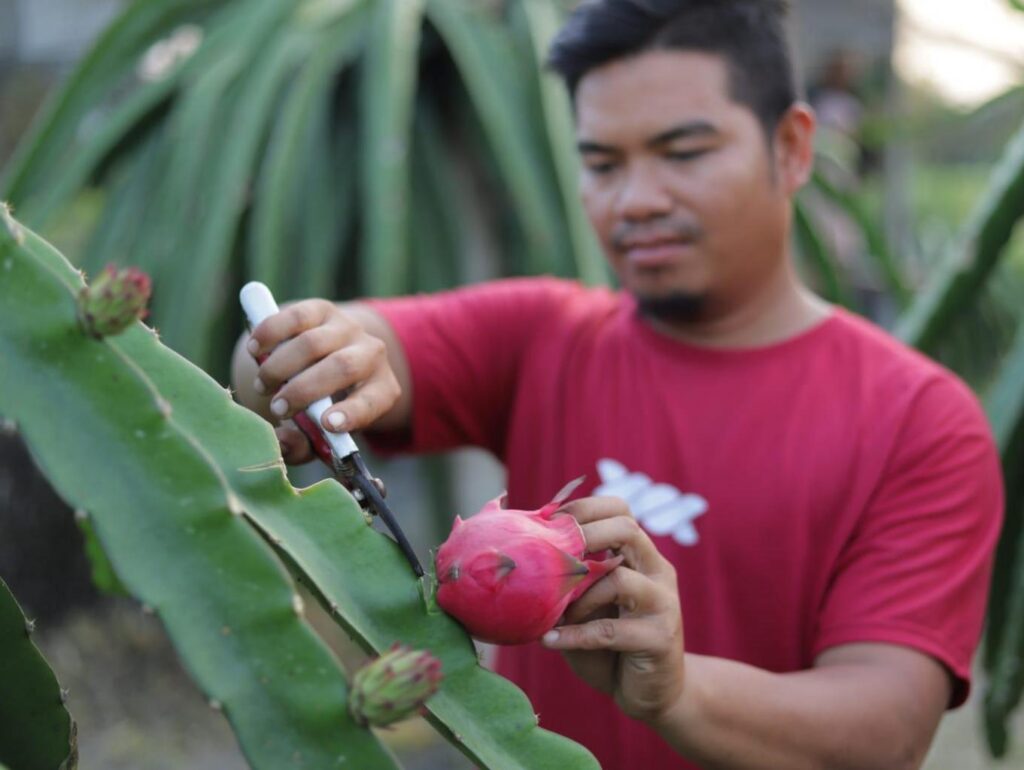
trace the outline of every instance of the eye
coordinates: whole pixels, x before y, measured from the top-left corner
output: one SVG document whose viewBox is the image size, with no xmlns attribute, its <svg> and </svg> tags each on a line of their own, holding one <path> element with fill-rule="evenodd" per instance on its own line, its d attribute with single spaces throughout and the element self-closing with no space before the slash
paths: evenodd
<svg viewBox="0 0 1024 770">
<path fill-rule="evenodd" d="M 599 162 L 591 162 L 586 164 L 586 168 L 589 173 L 596 175 L 607 175 L 617 167 L 617 163 L 610 161 L 601 161 Z"/>
<path fill-rule="evenodd" d="M 708 149 L 703 148 L 699 149 L 695 149 L 670 152 L 666 153 L 666 157 L 673 161 L 686 162 L 700 157 L 708 153 Z"/>
</svg>

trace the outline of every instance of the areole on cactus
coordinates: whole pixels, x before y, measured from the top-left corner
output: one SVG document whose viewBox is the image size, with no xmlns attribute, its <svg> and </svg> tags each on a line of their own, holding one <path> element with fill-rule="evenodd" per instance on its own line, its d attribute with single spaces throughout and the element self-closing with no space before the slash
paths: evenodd
<svg viewBox="0 0 1024 770">
<path fill-rule="evenodd" d="M 586 544 L 582 529 L 572 516 L 556 512 L 583 479 L 578 479 L 568 485 L 549 503 L 535 512 L 503 508 L 504 496 L 491 500 L 479 513 L 464 521 L 456 516 L 452 533 L 437 552 L 438 605 L 461 622 L 474 637 L 482 641 L 511 645 L 537 641 L 554 626 L 568 604 L 580 596 L 595 582 L 622 562 L 622 557 L 606 558 L 602 553 L 585 560 Z"/>
</svg>

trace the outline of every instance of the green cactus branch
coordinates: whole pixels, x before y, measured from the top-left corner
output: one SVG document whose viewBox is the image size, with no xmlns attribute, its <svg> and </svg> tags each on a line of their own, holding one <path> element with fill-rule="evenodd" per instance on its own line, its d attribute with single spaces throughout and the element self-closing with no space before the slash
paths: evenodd
<svg viewBox="0 0 1024 770">
<path fill-rule="evenodd" d="M 215 708 L 225 711 L 253 768 L 339 767 L 395 768 L 395 764 L 373 736 L 353 723 L 346 709 L 346 682 L 330 652 L 300 617 L 293 583 L 272 550 L 244 520 L 240 503 L 213 457 L 178 421 L 168 397 L 189 398 L 188 392 L 164 392 L 131 355 L 132 346 L 158 346 L 153 334 L 138 324 L 116 339 L 93 340 L 78 329 L 75 298 L 81 280 L 67 262 L 34 235 L 6 217 L 0 233 L 0 359 L 0 398 L 5 414 L 15 420 L 38 462 L 61 495 L 92 513 L 97 534 L 127 588 L 161 616 L 186 665 Z"/>
<path fill-rule="evenodd" d="M 359 55 L 365 35 L 367 11 L 356 7 L 343 20 L 325 28 L 309 60 L 295 80 L 281 106 L 255 186 L 247 259 L 248 277 L 266 283 L 277 296 L 309 296 L 335 284 L 339 248 L 346 238 L 353 219 L 354 175 L 341 165 L 350 162 L 352 124 L 332 128 L 331 115 L 337 72 Z M 295 259 L 283 260 L 281 254 L 293 254 Z M 326 221 L 334 221 L 335 227 L 323 227 Z M 334 140 L 343 152 L 334 152 Z"/>
<path fill-rule="evenodd" d="M 35 122 L 31 140 L 21 143 L 7 166 L 0 183 L 3 196 L 12 199 L 27 200 L 45 188 L 47 178 L 58 170 L 65 174 L 67 161 L 75 156 L 71 144 L 80 121 L 109 99 L 116 87 L 130 79 L 142 53 L 152 42 L 181 24 L 198 20 L 206 14 L 211 4 L 208 0 L 164 0 L 159 3 L 135 3 L 108 27 L 62 88 L 50 99 Z"/>
<path fill-rule="evenodd" d="M 820 282 L 819 290 L 827 300 L 848 307 L 852 307 L 852 301 L 846 283 L 842 280 L 835 256 L 830 250 L 804 203 L 797 201 L 794 206 L 794 238 L 800 253 L 807 266 L 815 272 Z"/>
<path fill-rule="evenodd" d="M 812 180 L 813 185 L 825 198 L 830 200 L 842 209 L 856 224 L 864 238 L 867 256 L 875 263 L 882 278 L 899 307 L 903 309 L 909 306 L 912 296 L 900 271 L 898 263 L 890 251 L 880 227 L 866 207 L 862 199 L 829 179 L 828 175 L 818 170 L 813 173 Z"/>
<path fill-rule="evenodd" d="M 509 682 L 483 669 L 465 632 L 445 614 L 428 612 L 418 584 L 393 541 L 369 527 L 353 498 L 332 480 L 297 492 L 287 482 L 272 429 L 258 417 L 236 405 L 216 382 L 164 346 L 140 324 L 118 337 L 95 342 L 76 328 L 74 300 L 81 279 L 64 259 L 30 232 L 20 230 L 24 247 L 0 227 L 0 268 L 7 279 L 0 284 L 0 356 L 12 363 L 0 373 L 0 404 L 19 424 L 45 472 L 68 499 L 91 512 L 100 539 L 127 588 L 159 612 L 197 683 L 226 710 L 254 767 L 289 767 L 292 753 L 302 751 L 308 766 L 331 767 L 327 757 L 362 755 L 360 769 L 393 766 L 366 732 L 359 732 L 343 714 L 345 687 L 336 666 L 295 613 L 293 587 L 268 546 L 246 522 L 251 521 L 305 576 L 351 634 L 369 650 L 381 651 L 397 640 L 441 658 L 446 679 L 428 705 L 432 722 L 482 767 L 567 770 L 597 767 L 591 755 L 573 742 L 540 729 L 527 698 Z"/>
<path fill-rule="evenodd" d="M 0 698 L 0 770 L 7 764 L 18 770 L 73 770 L 77 765 L 76 726 L 64 705 L 64 695 L 53 672 L 31 639 L 33 624 L 27 620 L 5 582 L 0 578 L 0 679 L 4 696 Z"/>
<path fill-rule="evenodd" d="M 997 265 L 1018 221 L 1024 213 L 1024 125 L 1009 143 L 986 191 L 929 287 L 902 316 L 896 330 L 897 335 L 907 343 L 927 353 L 932 353 L 936 345 L 954 322 L 977 296 Z"/>
<path fill-rule="evenodd" d="M 583 282 L 594 285 L 603 285 L 609 282 L 610 272 L 593 229 L 588 220 L 578 194 L 580 163 L 575 144 L 575 133 L 569 97 L 563 85 L 554 74 L 546 71 L 544 62 L 548 48 L 561 23 L 561 13 L 557 6 L 546 0 L 525 0 L 512 5 L 511 13 L 520 14 L 530 42 L 535 66 L 532 80 L 538 85 L 540 106 L 558 188 L 563 201 L 566 220 L 575 260 L 575 272 Z"/>
<path fill-rule="evenodd" d="M 1024 563 L 1024 477 L 1021 472 L 1024 467 L 1024 331 L 1022 331 L 986 401 L 987 410 L 1002 457 L 1006 483 L 1006 521 L 998 549 L 993 579 L 994 591 L 990 602 L 985 649 L 985 665 L 990 677 L 986 690 L 984 710 L 986 732 L 990 747 L 995 756 L 1005 755 L 1009 740 L 1007 722 L 1024 692 L 1024 674 L 1020 666 L 1020 657 L 1024 644 L 1024 571 L 1019 566 Z"/>
<path fill-rule="evenodd" d="M 367 285 L 369 293 L 378 296 L 394 295 L 408 290 L 409 257 L 410 170 L 409 159 L 418 73 L 420 38 L 425 0 L 380 0 L 375 4 L 372 34 L 383 43 L 367 50 L 360 86 L 361 144 L 363 148 L 361 163 L 364 222 L 363 247 L 368 274 Z"/>
<path fill-rule="evenodd" d="M 513 39 L 502 33 L 502 28 L 493 11 L 478 3 L 461 0 L 427 0 L 427 17 L 444 42 L 461 73 L 468 96 L 477 114 L 510 197 L 521 219 L 527 245 L 525 266 L 528 273 L 556 272 L 565 275 L 568 265 L 561 263 L 560 245 L 566 243 L 555 180 L 543 163 L 543 147 L 533 136 L 534 127 L 520 117 L 534 108 L 526 92 L 527 80 L 521 71 L 523 58 Z"/>
</svg>

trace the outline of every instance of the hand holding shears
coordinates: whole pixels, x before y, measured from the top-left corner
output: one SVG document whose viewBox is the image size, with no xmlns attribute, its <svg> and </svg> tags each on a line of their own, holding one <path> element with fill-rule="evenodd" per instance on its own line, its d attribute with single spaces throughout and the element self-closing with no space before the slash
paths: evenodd
<svg viewBox="0 0 1024 770">
<path fill-rule="evenodd" d="M 380 480 L 371 476 L 355 443 L 348 433 L 325 430 L 322 425 L 323 415 L 333 404 L 329 397 L 324 397 L 309 405 L 305 410 L 293 414 L 291 419 L 309 441 L 315 453 L 332 471 L 342 484 L 348 488 L 364 510 L 373 515 L 378 515 L 391 532 L 418 577 L 424 576 L 423 568 L 384 499 L 384 488 Z M 254 329 L 267 318 L 277 313 L 279 309 L 269 289 L 263 283 L 251 282 L 243 287 L 239 297 L 250 327 Z M 257 362 L 262 363 L 268 354 L 256 355 Z"/>
</svg>

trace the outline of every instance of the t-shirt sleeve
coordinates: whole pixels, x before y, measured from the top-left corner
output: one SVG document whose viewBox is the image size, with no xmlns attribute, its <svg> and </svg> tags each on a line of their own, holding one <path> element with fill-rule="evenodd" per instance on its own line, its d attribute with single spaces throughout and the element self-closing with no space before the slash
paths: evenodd
<svg viewBox="0 0 1024 770">
<path fill-rule="evenodd" d="M 982 631 L 994 551 L 1002 521 L 1003 488 L 998 455 L 984 415 L 968 388 L 951 377 L 933 380 L 917 394 L 901 428 L 884 473 L 857 528 L 843 552 L 819 617 L 813 655 L 840 644 L 869 641 L 893 643 L 920 650 L 940 661 L 955 678 L 951 708 L 965 701 L 970 687 L 971 661 Z"/>
<path fill-rule="evenodd" d="M 365 434 L 372 448 L 382 453 L 439 451 L 462 446 L 479 446 L 503 457 L 508 418 L 523 358 L 528 355 L 531 344 L 552 319 L 565 299 L 583 289 L 573 282 L 552 278 L 522 278 L 494 281 L 434 294 L 366 301 L 392 326 L 409 362 L 413 405 L 410 431 Z"/>
</svg>

